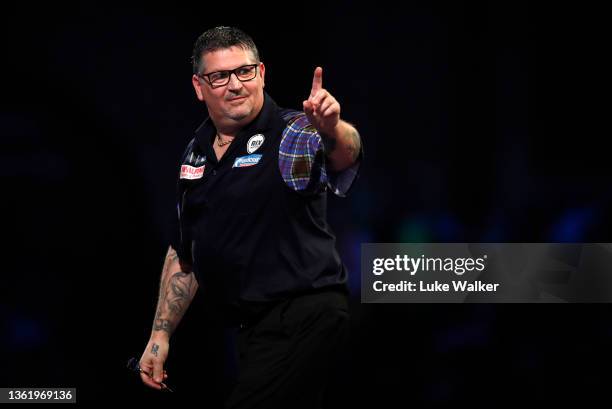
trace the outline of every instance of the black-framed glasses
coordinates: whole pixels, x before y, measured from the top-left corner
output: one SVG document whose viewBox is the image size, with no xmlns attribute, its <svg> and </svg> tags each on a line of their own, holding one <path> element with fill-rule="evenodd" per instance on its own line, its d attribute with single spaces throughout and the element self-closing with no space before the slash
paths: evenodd
<svg viewBox="0 0 612 409">
<path fill-rule="evenodd" d="M 223 87 L 229 83 L 231 75 L 234 74 L 242 82 L 250 81 L 256 77 L 258 64 L 250 64 L 241 66 L 233 70 L 228 70 L 212 72 L 207 74 L 198 74 L 199 77 L 205 80 L 213 88 Z"/>
</svg>

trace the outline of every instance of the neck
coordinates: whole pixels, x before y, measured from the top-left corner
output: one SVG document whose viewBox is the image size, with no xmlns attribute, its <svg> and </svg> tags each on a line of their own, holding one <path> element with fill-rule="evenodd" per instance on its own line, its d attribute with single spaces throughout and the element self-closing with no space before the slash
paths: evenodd
<svg viewBox="0 0 612 409">
<path fill-rule="evenodd" d="M 220 148 L 226 147 L 233 141 L 234 137 L 222 137 L 218 132 L 217 134 L 214 143 Z"/>
<path fill-rule="evenodd" d="M 232 139 L 236 136 L 237 132 L 238 131 L 230 133 L 219 131 L 218 129 L 217 133 L 218 137 L 219 137 L 224 140 L 231 139 Z"/>
</svg>

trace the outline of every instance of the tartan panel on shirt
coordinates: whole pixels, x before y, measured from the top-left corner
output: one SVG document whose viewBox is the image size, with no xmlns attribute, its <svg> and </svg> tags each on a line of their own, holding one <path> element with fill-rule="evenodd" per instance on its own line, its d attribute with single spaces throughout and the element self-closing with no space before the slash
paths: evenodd
<svg viewBox="0 0 612 409">
<path fill-rule="evenodd" d="M 305 114 L 297 111 L 291 111 L 283 116 L 289 119 L 286 127 L 283 132 L 279 150 L 279 168 L 285 183 L 295 191 L 307 193 L 315 193 L 325 190 L 328 180 L 324 165 L 325 161 L 324 148 L 319 133 L 309 122 Z"/>
</svg>

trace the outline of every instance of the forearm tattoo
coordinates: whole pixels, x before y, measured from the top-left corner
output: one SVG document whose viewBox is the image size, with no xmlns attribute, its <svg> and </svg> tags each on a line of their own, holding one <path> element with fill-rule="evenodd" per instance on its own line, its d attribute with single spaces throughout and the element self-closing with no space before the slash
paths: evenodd
<svg viewBox="0 0 612 409">
<path fill-rule="evenodd" d="M 347 126 L 347 131 L 337 137 L 343 139 L 343 145 L 346 145 L 351 157 L 351 159 L 354 163 L 357 159 L 360 151 L 361 145 L 360 135 L 355 128 L 351 126 Z M 324 146 L 327 155 L 331 154 L 338 146 L 338 140 L 334 138 L 322 136 L 322 139 Z"/>
<path fill-rule="evenodd" d="M 153 331 L 164 331 L 171 335 L 189 305 L 194 295 L 197 288 L 197 283 L 192 272 L 188 273 L 181 271 L 175 272 L 168 278 L 168 272 L 172 265 L 178 258 L 174 250 L 170 249 L 167 255 L 160 285 L 160 292 L 153 327 Z"/>
<path fill-rule="evenodd" d="M 349 149 L 351 156 L 353 162 L 357 160 L 360 151 L 360 147 L 361 143 L 359 134 L 354 128 L 350 128 L 348 132 L 345 134 L 345 138 L 348 138 L 349 142 L 348 147 L 349 145 Z"/>
<path fill-rule="evenodd" d="M 322 139 L 325 150 L 328 154 L 332 152 L 336 149 L 337 144 L 337 140 L 334 138 L 329 137 L 322 135 Z"/>
</svg>

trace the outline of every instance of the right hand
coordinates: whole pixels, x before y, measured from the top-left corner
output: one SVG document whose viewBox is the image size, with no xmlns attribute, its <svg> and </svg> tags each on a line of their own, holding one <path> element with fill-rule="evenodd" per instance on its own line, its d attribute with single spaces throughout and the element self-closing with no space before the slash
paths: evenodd
<svg viewBox="0 0 612 409">
<path fill-rule="evenodd" d="M 159 339 L 151 339 L 148 343 L 144 351 L 139 363 L 142 370 L 140 374 L 142 382 L 146 385 L 150 387 L 158 390 L 162 389 L 161 383 L 167 378 L 167 374 L 163 367 L 168 354 L 169 347 L 169 343 L 167 340 Z M 151 377 L 146 374 L 151 374 Z"/>
</svg>

